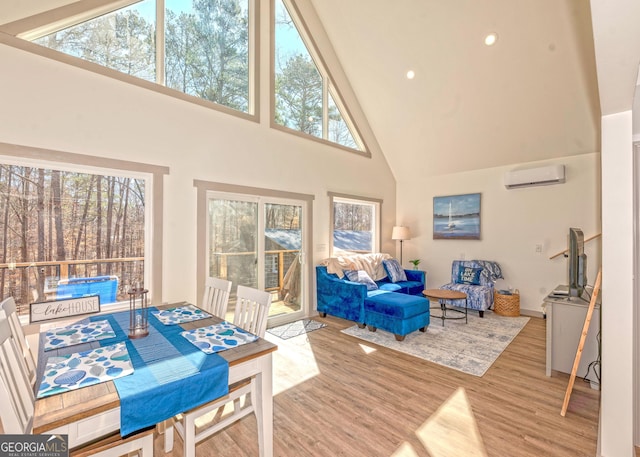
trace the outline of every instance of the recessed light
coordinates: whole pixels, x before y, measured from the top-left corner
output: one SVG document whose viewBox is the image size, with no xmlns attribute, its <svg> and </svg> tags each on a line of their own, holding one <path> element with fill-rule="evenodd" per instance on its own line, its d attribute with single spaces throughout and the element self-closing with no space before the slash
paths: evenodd
<svg viewBox="0 0 640 457">
<path fill-rule="evenodd" d="M 490 46 L 494 45 L 496 42 L 498 38 L 498 37 L 497 33 L 490 33 L 485 37 L 484 41 L 485 45 Z"/>
<path fill-rule="evenodd" d="M 415 76 L 415 72 L 412 70 L 408 70 L 406 74 L 407 79 L 413 79 Z"/>
</svg>

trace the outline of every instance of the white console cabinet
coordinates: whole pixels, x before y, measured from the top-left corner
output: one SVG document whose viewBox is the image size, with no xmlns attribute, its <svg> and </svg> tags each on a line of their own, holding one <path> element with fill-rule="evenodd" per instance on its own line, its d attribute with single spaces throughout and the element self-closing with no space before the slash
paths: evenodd
<svg viewBox="0 0 640 457">
<path fill-rule="evenodd" d="M 589 301 L 578 297 L 557 298 L 547 297 L 544 301 L 546 308 L 546 375 L 551 377 L 551 371 L 554 370 L 570 374 L 572 370 L 580 338 L 584 325 L 587 312 L 589 305 Z M 600 310 L 600 305 L 596 304 L 591 320 L 576 376 L 582 379 L 587 373 L 588 365 L 598 359 L 599 352 Z M 596 381 L 597 379 L 592 369 L 589 373 L 589 379 Z"/>
</svg>

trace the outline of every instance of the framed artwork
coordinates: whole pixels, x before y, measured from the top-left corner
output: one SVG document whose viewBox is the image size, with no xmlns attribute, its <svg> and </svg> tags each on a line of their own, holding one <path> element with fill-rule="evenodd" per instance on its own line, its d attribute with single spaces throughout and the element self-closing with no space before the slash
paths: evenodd
<svg viewBox="0 0 640 457">
<path fill-rule="evenodd" d="M 455 239 L 480 240 L 480 219 L 481 215 L 480 208 L 480 193 L 436 197 L 433 198 L 433 239 Z"/>
</svg>

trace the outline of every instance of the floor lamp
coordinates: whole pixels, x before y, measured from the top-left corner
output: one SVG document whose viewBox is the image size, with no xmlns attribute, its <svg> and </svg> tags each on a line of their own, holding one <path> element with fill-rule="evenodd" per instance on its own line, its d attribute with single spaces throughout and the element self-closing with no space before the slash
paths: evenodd
<svg viewBox="0 0 640 457">
<path fill-rule="evenodd" d="M 403 240 L 409 240 L 411 237 L 410 231 L 408 227 L 400 226 L 394 226 L 392 232 L 392 240 L 400 240 L 401 254 L 400 263 L 402 266 L 402 256 Z"/>
</svg>

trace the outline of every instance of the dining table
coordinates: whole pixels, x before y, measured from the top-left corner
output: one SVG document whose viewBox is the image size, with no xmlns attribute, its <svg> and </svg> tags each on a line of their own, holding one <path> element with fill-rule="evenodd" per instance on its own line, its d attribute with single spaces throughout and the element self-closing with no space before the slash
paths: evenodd
<svg viewBox="0 0 640 457">
<path fill-rule="evenodd" d="M 121 401 L 115 381 L 111 380 L 47 396 L 36 399 L 33 426 L 33 434 L 68 434 L 69 445 L 71 449 L 121 430 Z M 257 385 L 257 425 L 262 428 L 258 432 L 259 445 L 261 456 L 269 457 L 273 456 L 273 380 L 272 353 L 278 349 L 276 345 L 262 338 L 256 338 L 254 341 L 211 354 L 220 356 L 228 365 L 228 385 L 224 387 L 226 392 L 231 384 L 255 376 Z M 38 379 L 43 379 L 44 367 L 49 357 L 54 354 L 98 348 L 100 341 L 79 344 L 72 348 L 51 352 L 45 352 L 43 345 L 44 338 L 41 330 L 40 343 L 38 354 Z M 179 323 L 179 331 L 188 331 L 220 323 L 224 321 L 214 315 L 189 322 Z M 181 390 L 188 392 L 199 388 L 196 384 L 202 381 L 202 376 L 185 377 Z M 158 311 L 169 310 L 190 305 L 184 302 L 156 306 Z M 178 355 L 162 362 L 180 364 L 182 356 Z M 154 407 L 153 403 L 148 405 L 147 411 L 151 411 Z M 162 402 L 162 398 L 157 398 L 156 402 Z M 149 320 L 156 318 L 150 315 Z M 172 415 L 163 419 L 171 419 Z"/>
</svg>

